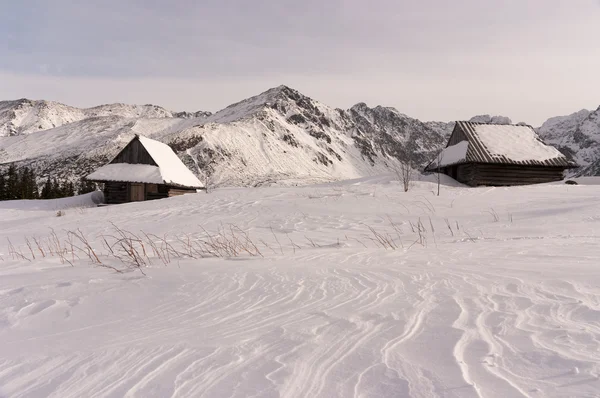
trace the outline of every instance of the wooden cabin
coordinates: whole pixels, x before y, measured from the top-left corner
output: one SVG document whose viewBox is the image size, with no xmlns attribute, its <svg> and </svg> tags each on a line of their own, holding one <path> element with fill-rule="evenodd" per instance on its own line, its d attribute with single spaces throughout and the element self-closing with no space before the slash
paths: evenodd
<svg viewBox="0 0 600 398">
<path fill-rule="evenodd" d="M 554 147 L 544 144 L 531 126 L 523 125 L 511 125 L 491 124 L 457 121 L 446 147 L 426 166 L 425 171 L 443 173 L 466 185 L 473 186 L 487 185 L 492 186 L 504 186 L 523 185 L 559 181 L 563 179 L 565 169 L 578 167 Z"/>
<path fill-rule="evenodd" d="M 189 193 L 194 193 L 205 187 L 192 172 L 187 168 L 168 145 L 136 134 L 131 141 L 122 149 L 110 163 L 98 169 L 86 177 L 88 180 L 104 184 L 104 195 L 106 204 L 117 204 L 129 202 L 159 199 Z"/>
</svg>

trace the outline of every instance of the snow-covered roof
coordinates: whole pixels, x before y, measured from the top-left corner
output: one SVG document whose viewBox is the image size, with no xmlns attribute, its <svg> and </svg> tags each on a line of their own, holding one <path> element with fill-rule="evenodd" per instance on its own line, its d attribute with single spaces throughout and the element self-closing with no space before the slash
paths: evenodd
<svg viewBox="0 0 600 398">
<path fill-rule="evenodd" d="M 112 163 L 100 168 L 88 176 L 87 179 L 98 181 L 115 181 L 148 183 L 163 184 L 174 186 L 194 188 L 202 188 L 205 186 L 198 179 L 183 163 L 168 145 L 142 136 L 135 136 L 132 141 L 137 138 L 157 165 L 118 163 Z"/>
<path fill-rule="evenodd" d="M 113 163 L 101 167 L 86 177 L 87 179 L 95 181 L 116 181 L 159 184 L 163 184 L 164 181 L 159 167 L 151 165 L 141 164 Z"/>
<path fill-rule="evenodd" d="M 475 124 L 472 126 L 475 131 L 476 135 L 492 157 L 504 157 L 510 160 L 517 162 L 532 160 L 536 160 L 541 162 L 557 158 L 565 157 L 557 149 L 542 142 L 532 127 L 523 125 Z"/>
<path fill-rule="evenodd" d="M 444 167 L 456 164 L 462 163 L 465 161 L 469 146 L 468 141 L 462 141 L 457 144 L 450 146 L 446 147 L 431 163 L 429 167 L 437 168 L 438 167 Z"/>
<path fill-rule="evenodd" d="M 521 125 L 492 124 L 458 121 L 447 146 L 440 155 L 427 166 L 425 170 L 431 170 L 455 164 L 470 163 L 494 163 L 518 165 L 531 165 L 563 167 L 567 168 L 577 166 L 570 161 L 557 149 L 542 142 L 537 134 L 531 126 Z"/>
</svg>

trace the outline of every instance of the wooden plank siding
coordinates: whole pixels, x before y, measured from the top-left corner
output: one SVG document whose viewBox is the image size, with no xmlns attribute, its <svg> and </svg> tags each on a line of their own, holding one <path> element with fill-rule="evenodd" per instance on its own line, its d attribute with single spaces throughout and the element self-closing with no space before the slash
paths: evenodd
<svg viewBox="0 0 600 398">
<path fill-rule="evenodd" d="M 118 163 L 141 164 L 145 164 L 149 165 L 158 166 L 144 147 L 138 139 L 134 139 L 110 162 L 111 164 Z"/>
<path fill-rule="evenodd" d="M 502 186 L 525 185 L 558 181 L 563 180 L 563 167 L 557 167 L 524 166 L 514 165 L 474 164 L 465 164 L 457 166 L 456 180 L 470 186 L 479 186 L 483 185 L 492 186 Z M 450 175 L 445 169 L 444 173 Z"/>
<path fill-rule="evenodd" d="M 192 189 L 174 188 L 170 188 L 168 194 L 169 197 L 177 196 L 189 193 L 196 193 L 196 189 Z"/>
<path fill-rule="evenodd" d="M 106 204 L 116 204 L 125 203 L 129 202 L 129 190 L 128 183 L 122 182 L 104 182 L 104 196 Z"/>
<path fill-rule="evenodd" d="M 106 204 L 118 204 L 127 203 L 133 201 L 132 194 L 132 183 L 124 182 L 104 182 L 104 195 Z M 143 194 L 142 199 L 138 198 L 137 200 L 152 200 L 166 198 L 171 196 L 170 191 L 174 189 L 165 185 L 149 184 L 143 184 Z"/>
</svg>

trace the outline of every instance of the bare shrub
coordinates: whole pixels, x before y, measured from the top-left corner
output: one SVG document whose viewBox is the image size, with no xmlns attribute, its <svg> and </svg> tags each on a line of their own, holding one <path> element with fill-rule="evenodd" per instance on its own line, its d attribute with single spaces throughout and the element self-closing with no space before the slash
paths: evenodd
<svg viewBox="0 0 600 398">
<path fill-rule="evenodd" d="M 367 240 L 368 239 L 375 243 L 376 246 L 386 249 L 392 250 L 396 250 L 398 247 L 393 238 L 387 233 L 381 233 L 377 231 L 371 226 L 367 225 L 367 228 L 371 231 L 371 236 L 367 236 Z"/>
<path fill-rule="evenodd" d="M 401 227 L 396 224 L 390 217 L 388 214 L 387 218 L 390 224 L 394 230 L 402 248 L 404 248 L 404 247 L 401 235 L 402 235 L 402 231 Z"/>
<path fill-rule="evenodd" d="M 443 159 L 443 151 L 440 151 L 437 156 L 436 160 L 438 168 L 436 176 L 437 180 L 437 196 L 440 196 L 441 175 L 439 168 Z"/>
<path fill-rule="evenodd" d="M 411 163 L 406 160 L 402 160 L 398 165 L 394 167 L 394 171 L 399 181 L 403 185 L 404 192 L 408 192 L 412 184 L 414 173 Z"/>
<path fill-rule="evenodd" d="M 417 234 L 417 238 L 409 247 L 409 249 L 416 244 L 418 244 L 424 247 L 428 246 L 427 245 L 427 231 L 425 227 L 420 218 L 419 218 L 416 224 L 411 222 L 413 221 L 409 221 L 412 231 Z"/>
<path fill-rule="evenodd" d="M 501 219 L 500 218 L 496 211 L 492 208 L 489 208 L 491 209 L 485 212 L 489 213 L 492 216 L 493 222 L 497 222 Z"/>
<path fill-rule="evenodd" d="M 14 259 L 12 260 L 21 259 L 26 260 L 30 262 L 31 262 L 31 259 L 27 258 L 22 252 L 23 251 L 16 249 L 8 237 L 7 239 L 8 243 L 8 249 L 9 255 Z"/>
<path fill-rule="evenodd" d="M 449 230 L 451 234 L 451 236 L 455 237 L 454 236 L 454 232 L 452 228 L 451 224 L 448 218 L 445 218 L 444 220 L 446 224 L 446 225 Z"/>
</svg>

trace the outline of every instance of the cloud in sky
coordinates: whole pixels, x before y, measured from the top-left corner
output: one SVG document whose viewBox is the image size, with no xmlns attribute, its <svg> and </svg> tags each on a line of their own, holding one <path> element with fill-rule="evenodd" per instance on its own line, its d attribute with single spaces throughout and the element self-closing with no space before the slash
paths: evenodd
<svg viewBox="0 0 600 398">
<path fill-rule="evenodd" d="M 425 119 L 457 120 L 479 112 L 504 113 L 517 120 L 539 123 L 546 117 L 598 104 L 595 87 L 600 87 L 600 54 L 597 50 L 600 31 L 598 1 L 512 0 L 501 2 L 426 0 L 383 0 L 368 2 L 355 0 L 251 1 L 232 0 L 118 1 L 33 0 L 28 2 L 9 2 L 2 8 L 6 16 L 0 30 L 0 89 L 5 99 L 20 97 L 48 98 L 80 105 L 123 100 L 141 103 L 153 102 L 176 109 L 215 109 L 273 86 L 285 83 L 333 106 L 347 107 L 358 101 L 394 106 L 409 115 Z"/>
</svg>

